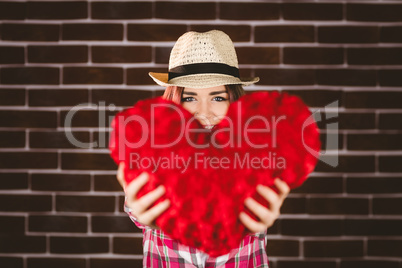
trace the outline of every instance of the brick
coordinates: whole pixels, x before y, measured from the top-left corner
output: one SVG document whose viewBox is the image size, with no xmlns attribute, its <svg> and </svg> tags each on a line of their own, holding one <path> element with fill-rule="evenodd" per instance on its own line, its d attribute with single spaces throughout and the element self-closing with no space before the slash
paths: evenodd
<svg viewBox="0 0 402 268">
<path fill-rule="evenodd" d="M 216 4 L 212 2 L 163 2 L 157 1 L 159 2 L 155 2 L 155 18 L 167 19 L 171 19 L 178 20 L 176 19 L 189 20 L 206 20 L 215 19 Z"/>
<path fill-rule="evenodd" d="M 365 21 L 370 22 L 381 21 L 385 22 L 402 21 L 402 5 L 394 4 L 346 4 L 347 16 L 347 20 L 352 21 Z"/>
<path fill-rule="evenodd" d="M 2 34 L 1 36 L 3 40 L 20 41 L 58 41 L 59 39 L 60 25 L 44 24 L 11 24 L 3 23 L 2 26 Z"/>
<path fill-rule="evenodd" d="M 99 259 L 91 258 L 90 261 L 90 267 L 93 268 L 100 268 L 119 267 L 141 267 L 143 263 L 142 257 L 141 259 L 124 259 L 121 257 L 117 258 L 119 259 L 105 259 L 103 258 Z"/>
<path fill-rule="evenodd" d="M 110 89 L 92 89 L 91 92 L 91 98 L 93 103 L 105 102 L 105 105 L 113 104 L 117 106 L 133 106 L 137 101 L 142 100 L 153 97 L 155 97 L 155 92 L 147 90 L 132 90 Z"/>
<path fill-rule="evenodd" d="M 80 143 L 85 143 L 85 148 L 90 148 L 89 144 L 90 142 L 90 132 L 73 132 L 69 131 L 69 134 L 73 136 L 74 140 L 70 139 L 65 132 L 59 131 L 61 132 L 49 131 L 33 131 L 29 133 L 29 142 L 30 148 L 41 148 L 52 149 L 68 148 L 73 149 L 77 148 L 78 149 L 82 148 Z M 79 142 L 77 144 L 76 140 Z"/>
<path fill-rule="evenodd" d="M 190 25 L 190 29 L 191 31 L 202 32 L 206 32 L 212 30 L 220 30 L 226 33 L 230 37 L 233 42 L 246 42 L 250 41 L 251 35 L 251 27 L 247 25 L 210 25 L 198 24 L 196 25 Z"/>
<path fill-rule="evenodd" d="M 386 177 L 379 176 L 375 177 L 348 177 L 346 180 L 346 191 L 349 193 L 370 194 L 393 193 L 399 193 L 402 188 L 402 178 L 398 177 Z"/>
<path fill-rule="evenodd" d="M 52 207 L 52 197 L 49 195 L 6 195 L 2 194 L 4 195 L 0 195 L 0 211 L 17 212 L 17 211 L 26 212 L 32 212 L 36 211 L 38 212 L 51 211 Z"/>
<path fill-rule="evenodd" d="M 321 193 L 325 194 L 336 193 L 342 193 L 343 191 L 343 178 L 341 177 L 309 177 L 300 187 L 293 189 L 292 189 L 291 193 L 302 193 L 306 194 L 313 193 Z"/>
<path fill-rule="evenodd" d="M 280 13 L 280 8 L 278 4 L 264 3 L 254 3 L 250 2 L 246 3 L 226 3 L 222 2 L 224 3 L 219 3 L 219 9 L 220 11 L 219 18 L 225 20 L 275 20 L 279 19 Z"/>
<path fill-rule="evenodd" d="M 31 85 L 36 84 L 51 85 L 55 85 L 59 84 L 59 69 L 50 67 L 16 67 L 14 68 L 2 68 L 0 73 L 1 77 L 1 84 L 29 84 Z"/>
<path fill-rule="evenodd" d="M 402 213 L 402 198 L 392 197 L 394 198 L 388 197 L 390 198 L 373 198 L 373 213 L 377 215 L 401 215 Z M 400 194 L 400 190 L 395 190 L 399 192 Z"/>
<path fill-rule="evenodd" d="M 83 233 L 87 232 L 87 217 L 69 216 L 34 216 L 30 215 L 28 219 L 29 224 L 28 227 L 29 231 L 34 232 L 51 232 L 72 233 Z"/>
<path fill-rule="evenodd" d="M 117 112 L 118 111 L 100 110 L 94 111 L 94 109 L 90 111 L 84 109 L 78 110 L 62 111 L 60 115 L 60 127 L 70 127 L 69 124 L 73 127 L 107 127 L 111 125 L 111 121 Z M 70 121 L 71 119 L 71 125 Z"/>
<path fill-rule="evenodd" d="M 400 26 L 388 26 L 390 27 L 383 26 L 385 27 L 380 27 L 380 38 L 381 42 L 388 43 L 398 43 L 402 42 L 402 27 Z"/>
<path fill-rule="evenodd" d="M 37 63 L 86 63 L 88 60 L 88 50 L 87 46 L 28 46 L 28 62 Z"/>
<path fill-rule="evenodd" d="M 50 253 L 69 254 L 86 254 L 105 253 L 109 252 L 109 242 L 107 237 L 50 237 Z"/>
<path fill-rule="evenodd" d="M 62 24 L 62 40 L 90 40 L 97 41 L 95 40 L 104 41 L 119 41 L 123 40 L 123 24 L 106 24 L 96 23 L 98 24 L 92 23 L 90 24 Z"/>
<path fill-rule="evenodd" d="M 0 46 L 0 64 L 11 64 L 24 63 L 24 49 L 23 47 L 11 46 Z"/>
<path fill-rule="evenodd" d="M 27 2 L 27 19 L 54 20 L 82 19 L 87 18 L 88 11 L 87 8 L 87 3 L 83 1 L 65 2 L 38 2 Z"/>
<path fill-rule="evenodd" d="M 1 127 L 16 127 L 31 128 L 29 127 L 36 128 L 53 128 L 57 127 L 57 112 L 41 111 L 0 111 L 0 117 Z"/>
<path fill-rule="evenodd" d="M 306 214 L 307 202 L 306 198 L 301 198 L 289 197 L 285 199 L 281 208 L 281 213 L 284 214 Z"/>
<path fill-rule="evenodd" d="M 385 256 L 400 258 L 400 257 L 402 253 L 402 240 L 391 239 L 387 240 L 383 239 L 370 239 L 368 240 L 368 244 L 367 251 L 369 256 L 380 256 L 387 257 Z"/>
<path fill-rule="evenodd" d="M 119 212 L 123 213 L 127 213 L 124 210 L 125 198 L 126 197 L 121 195 L 117 197 L 118 201 L 118 208 Z"/>
<path fill-rule="evenodd" d="M 25 147 L 25 132 L 17 131 L 0 131 L 0 148 L 21 148 Z"/>
<path fill-rule="evenodd" d="M 255 42 L 259 43 L 264 42 L 270 43 L 273 42 L 287 42 L 306 43 L 314 42 L 315 38 L 314 37 L 314 27 L 305 25 L 300 25 L 296 26 L 256 26 L 254 36 L 255 34 Z"/>
<path fill-rule="evenodd" d="M 366 198 L 320 198 L 310 198 L 307 203 L 307 210 L 309 214 L 315 214 L 338 215 L 364 215 L 369 213 L 369 200 Z"/>
<path fill-rule="evenodd" d="M 131 68 L 127 69 L 127 85 L 155 85 L 155 83 L 152 79 L 148 74 L 150 72 L 158 72 L 167 73 L 167 67 L 165 68 Z"/>
<path fill-rule="evenodd" d="M 358 26 L 319 26 L 318 29 L 318 42 L 323 43 L 378 43 L 380 39 L 379 35 L 380 36 L 378 27 L 372 27 L 366 26 L 368 27 Z"/>
<path fill-rule="evenodd" d="M 0 155 L 0 168 L 13 168 L 36 169 L 52 169 L 57 168 L 58 161 L 57 158 L 57 153 L 35 152 L 2 152 Z"/>
<path fill-rule="evenodd" d="M 304 260 L 300 261 L 285 261 L 279 260 L 277 263 L 276 267 L 279 268 L 336 268 L 336 262 L 334 261 L 308 261 Z"/>
<path fill-rule="evenodd" d="M 6 89 L 2 88 L 1 90 L 0 88 L 0 105 L 3 106 L 10 106 L 25 105 L 25 90 L 23 89 L 16 89 L 18 88 L 12 89 Z"/>
<path fill-rule="evenodd" d="M 63 84 L 123 84 L 123 68 L 103 67 L 65 67 L 63 70 Z"/>
<path fill-rule="evenodd" d="M 155 63 L 161 63 L 168 64 L 170 56 L 170 53 L 172 49 L 172 47 L 156 47 L 155 50 Z"/>
<path fill-rule="evenodd" d="M 325 163 L 319 160 L 315 169 L 316 172 L 352 172 L 350 173 L 359 172 L 374 172 L 375 162 L 375 156 L 350 155 L 338 155 L 338 165 L 335 167 L 330 166 Z"/>
<path fill-rule="evenodd" d="M 399 264 L 397 261 L 377 260 L 342 260 L 340 264 L 340 268 L 352 268 L 356 267 L 375 268 L 379 267 L 384 268 L 399 268 Z"/>
<path fill-rule="evenodd" d="M 315 85 L 315 74 L 314 70 L 308 69 L 255 69 L 255 76 L 260 77 L 259 85 Z"/>
<path fill-rule="evenodd" d="M 399 164 L 402 163 L 402 156 L 381 156 L 383 155 L 379 156 L 379 171 L 382 172 L 402 172 L 402 166 Z"/>
<path fill-rule="evenodd" d="M 93 195 L 89 196 L 73 195 L 68 196 L 66 195 L 57 195 L 56 198 L 56 211 L 73 212 L 113 212 L 115 207 L 115 198 L 111 196 L 97 196 Z"/>
<path fill-rule="evenodd" d="M 380 92 L 372 91 L 346 92 L 345 93 L 345 107 L 348 108 L 381 108 L 385 109 L 390 108 L 390 109 L 395 108 L 402 108 L 402 103 L 399 101 L 402 97 L 402 92 L 390 91 L 384 91 L 384 90 Z"/>
<path fill-rule="evenodd" d="M 118 237 L 114 237 L 113 240 L 113 253 L 120 254 L 142 254 L 143 252 L 142 242 L 142 238 L 134 238 Z"/>
<path fill-rule="evenodd" d="M 363 241 L 357 240 L 352 240 L 332 241 L 304 241 L 304 255 L 307 257 L 363 257 Z"/>
<path fill-rule="evenodd" d="M 402 226 L 402 220 L 374 219 L 346 219 L 344 223 L 344 235 L 357 236 L 355 235 L 362 236 L 400 236 L 402 233 L 402 229 L 399 227 Z"/>
<path fill-rule="evenodd" d="M 31 189 L 34 191 L 89 191 L 91 184 L 89 175 L 79 174 L 63 174 L 59 173 L 55 174 L 44 173 L 46 174 L 34 173 L 31 176 Z"/>
<path fill-rule="evenodd" d="M 402 64 L 402 49 L 398 48 L 347 48 L 347 60 L 350 65 L 398 65 Z"/>
<path fill-rule="evenodd" d="M 0 19 L 3 20 L 21 20 L 25 19 L 26 15 L 25 9 L 26 3 L 22 2 L 9 2 L 5 1 L 7 2 L 0 2 Z"/>
<path fill-rule="evenodd" d="M 127 29 L 127 39 L 130 41 L 146 41 L 150 42 L 155 41 L 175 41 L 183 34 L 187 31 L 187 27 L 185 25 L 177 24 L 128 24 Z"/>
<path fill-rule="evenodd" d="M 91 17 L 94 19 L 115 19 L 119 20 L 126 19 L 143 19 L 152 18 L 152 2 L 91 2 Z"/>
<path fill-rule="evenodd" d="M 96 191 L 100 191 L 105 192 L 103 191 L 110 192 L 110 191 L 121 192 L 122 190 L 122 188 L 118 182 L 116 178 L 116 175 L 94 175 L 94 190 Z"/>
<path fill-rule="evenodd" d="M 19 234 L 24 234 L 25 230 L 25 217 L 4 216 L 3 216 L 0 216 L 0 229 L 2 230 L 6 230 L 7 234 L 13 233 L 11 234 L 16 234 L 21 233 Z M 1 260 L 0 262 L 1 264 Z"/>
<path fill-rule="evenodd" d="M 21 189 L 28 189 L 28 174 L 26 173 L 0 173 L 0 189 L 5 190 L 11 190 L 16 189 L 14 190 Z"/>
<path fill-rule="evenodd" d="M 110 156 L 109 154 L 95 153 L 62 153 L 62 169 L 85 170 L 116 170 L 117 166 Z"/>
<path fill-rule="evenodd" d="M 282 219 L 280 225 L 281 235 L 300 236 L 338 236 L 342 235 L 342 221 L 338 220 L 326 220 L 316 219 L 312 220 L 306 219 Z"/>
<path fill-rule="evenodd" d="M 402 70 L 394 69 L 382 69 L 378 71 L 379 75 L 379 82 L 381 86 L 399 87 L 402 86 Z"/>
<path fill-rule="evenodd" d="M 329 126 L 334 123 L 338 123 L 338 129 L 375 129 L 375 113 L 346 113 L 342 112 L 337 114 L 328 112 L 326 114 L 323 110 L 320 114 L 321 114 L 321 119 L 317 122 L 318 128 L 325 130 Z M 338 133 L 339 139 L 340 148 L 342 148 L 343 140 L 343 135 Z M 326 137 L 326 135 L 332 135 L 330 134 L 322 133 L 323 136 Z M 325 139 L 322 139 L 323 145 L 325 144 Z"/>
<path fill-rule="evenodd" d="M 0 241 L 0 252 L 3 253 L 46 253 L 46 236 L 33 236 L 11 235 L 13 236 L 7 235 L 2 235 Z"/>
<path fill-rule="evenodd" d="M 92 232 L 101 233 L 132 233 L 134 232 L 139 233 L 143 232 L 132 222 L 128 216 L 92 216 L 91 221 L 91 228 Z"/>
<path fill-rule="evenodd" d="M 270 235 L 276 235 L 280 234 L 279 228 L 280 222 L 280 220 L 276 220 L 273 225 L 268 228 L 267 230 L 267 234 Z"/>
<path fill-rule="evenodd" d="M 23 258 L 13 257 L 0 257 L 0 265 L 3 267 L 23 268 Z"/>
<path fill-rule="evenodd" d="M 380 113 L 379 116 L 379 128 L 382 129 L 402 129 L 402 113 Z"/>
<path fill-rule="evenodd" d="M 27 258 L 27 267 L 30 268 L 54 267 L 61 268 L 68 268 L 72 267 L 77 268 L 86 268 L 86 261 L 84 258 L 78 259 L 80 258 L 73 258 L 51 257 L 47 258 L 39 257 L 34 257 L 30 258 L 31 257 Z"/>
<path fill-rule="evenodd" d="M 96 63 L 127 63 L 148 62 L 152 62 L 152 48 L 148 46 L 93 46 L 92 49 L 92 61 Z"/>
<path fill-rule="evenodd" d="M 343 16 L 343 8 L 341 4 L 320 4 L 304 3 L 300 4 L 294 3 L 282 4 L 282 12 L 284 20 L 342 20 Z"/>
<path fill-rule="evenodd" d="M 284 90 L 281 92 L 286 92 L 292 95 L 298 96 L 299 97 L 304 101 L 307 106 L 312 107 L 323 107 L 335 101 L 338 101 L 338 105 L 342 107 L 342 91 L 334 90 L 329 90 L 316 89 L 312 90 Z"/>
<path fill-rule="evenodd" d="M 283 63 L 288 64 L 343 64 L 343 48 L 324 48 L 322 47 L 318 48 L 308 47 L 310 48 L 302 47 L 285 47 L 283 50 Z"/>
<path fill-rule="evenodd" d="M 343 113 L 339 113 L 339 128 L 342 129 L 372 129 L 376 128 L 375 123 L 375 114 L 373 113 L 345 113 L 341 112 Z"/>
<path fill-rule="evenodd" d="M 402 150 L 402 134 L 347 134 L 347 150 L 358 150 L 362 151 L 367 150 Z"/>
<path fill-rule="evenodd" d="M 279 64 L 279 48 L 275 47 L 238 47 L 237 46 L 236 51 L 238 58 L 239 63 L 244 64 Z"/>
<path fill-rule="evenodd" d="M 299 256 L 299 249 L 300 245 L 298 241 L 294 240 L 280 239 L 269 239 L 267 242 L 266 251 L 269 256 Z"/>
<path fill-rule="evenodd" d="M 376 70 L 347 69 L 316 69 L 316 75 L 317 83 L 320 85 L 340 85 L 361 86 L 376 86 Z"/>
<path fill-rule="evenodd" d="M 47 107 L 62 106 L 73 106 L 77 105 L 81 103 L 88 103 L 88 94 L 89 96 L 88 90 L 76 89 L 69 90 L 65 89 L 61 90 L 57 89 L 47 89 L 43 90 L 42 89 L 38 90 L 28 90 L 28 98 L 29 106 L 43 106 Z"/>
</svg>

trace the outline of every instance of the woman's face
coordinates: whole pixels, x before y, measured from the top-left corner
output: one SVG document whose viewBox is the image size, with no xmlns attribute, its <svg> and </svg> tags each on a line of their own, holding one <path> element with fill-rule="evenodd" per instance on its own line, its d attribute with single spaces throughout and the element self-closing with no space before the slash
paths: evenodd
<svg viewBox="0 0 402 268">
<path fill-rule="evenodd" d="M 223 117 L 225 116 L 229 106 L 229 95 L 224 85 L 208 88 L 202 88 L 198 89 L 190 88 L 184 88 L 181 100 L 181 103 L 183 107 L 194 115 L 201 123 L 205 128 L 211 128 L 215 125 L 220 122 Z"/>
</svg>

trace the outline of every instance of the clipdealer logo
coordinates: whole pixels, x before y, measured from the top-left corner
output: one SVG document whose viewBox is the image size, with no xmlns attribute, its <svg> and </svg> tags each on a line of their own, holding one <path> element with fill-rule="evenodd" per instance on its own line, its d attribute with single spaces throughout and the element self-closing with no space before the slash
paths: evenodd
<svg viewBox="0 0 402 268">
<path fill-rule="evenodd" d="M 118 110 L 114 104 L 107 105 L 102 100 L 99 104 L 89 103 L 78 104 L 68 111 L 64 121 L 64 131 L 69 142 L 77 148 L 87 149 L 100 148 L 107 148 L 109 141 L 107 140 L 108 132 L 111 130 L 110 125 L 115 116 L 111 115 L 107 116 L 107 113 L 114 112 Z M 326 127 L 319 130 L 324 141 L 318 156 L 320 161 L 334 167 L 338 166 L 339 162 L 339 151 L 338 147 L 339 133 L 339 101 L 337 100 L 321 108 L 315 109 L 310 109 L 312 113 L 310 117 L 303 123 L 303 129 L 309 125 L 315 122 L 320 125 Z M 87 142 L 83 142 L 74 137 L 72 124 L 74 117 L 79 111 L 95 111 L 98 115 L 98 125 L 99 137 L 98 141 Z M 286 119 L 281 117 L 277 118 L 273 118 L 269 121 L 264 117 L 258 116 L 255 118 L 250 118 L 245 122 L 245 141 L 250 142 L 247 135 L 254 132 L 271 132 L 272 136 L 271 145 L 276 146 L 276 134 L 275 127 L 280 121 Z M 247 129 L 251 120 L 265 120 L 266 129 Z M 140 143 L 132 144 L 128 144 L 123 134 L 122 140 L 119 144 L 127 145 L 131 148 L 139 148 L 145 141 L 146 136 Z M 129 118 L 138 122 L 146 129 L 148 123 L 140 116 Z M 203 145 L 195 144 L 186 135 L 185 137 L 191 146 L 201 146 L 197 148 L 205 148 L 211 145 L 206 144 Z M 154 149 L 160 146 L 167 148 L 175 143 L 161 145 L 155 144 L 151 133 L 151 141 Z M 313 155 L 317 155 L 305 142 L 305 138 L 302 131 L 302 138 L 305 148 Z M 265 148 L 266 144 L 251 144 L 257 148 Z M 192 130 L 195 132 L 207 132 L 210 130 L 204 129 Z M 212 145 L 218 147 L 223 145 L 213 143 L 215 139 L 211 139 Z M 185 122 L 184 117 L 181 114 L 183 130 Z M 236 141 L 231 139 L 229 146 L 233 146 Z M 171 105 L 178 113 L 182 112 L 175 106 Z M 155 128 L 154 122 L 150 122 L 152 127 Z M 194 116 L 191 120 L 197 120 Z M 157 104 L 154 108 L 162 104 Z"/>
</svg>

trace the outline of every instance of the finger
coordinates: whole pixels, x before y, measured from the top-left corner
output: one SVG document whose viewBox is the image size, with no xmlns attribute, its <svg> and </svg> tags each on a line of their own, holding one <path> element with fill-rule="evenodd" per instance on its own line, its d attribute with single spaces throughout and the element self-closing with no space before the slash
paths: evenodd
<svg viewBox="0 0 402 268">
<path fill-rule="evenodd" d="M 258 202 L 252 198 L 248 198 L 245 200 L 245 204 L 262 222 L 267 223 L 268 223 L 270 212 L 266 207 L 262 205 Z"/>
<path fill-rule="evenodd" d="M 131 203 L 135 201 L 136 200 L 136 196 L 138 192 L 147 182 L 149 178 L 148 174 L 145 172 L 143 172 L 135 179 L 131 182 L 129 184 L 126 188 L 126 190 L 127 202 Z"/>
<path fill-rule="evenodd" d="M 290 188 L 287 183 L 282 180 L 279 178 L 277 178 L 274 182 L 275 185 L 279 191 L 279 194 L 280 198 L 285 199 L 289 193 L 290 192 Z"/>
<path fill-rule="evenodd" d="M 266 226 L 260 222 L 258 222 L 254 220 L 244 212 L 242 212 L 239 214 L 239 218 L 240 220 L 245 226 L 247 228 L 253 233 L 256 233 L 261 232 L 266 230 Z"/>
<path fill-rule="evenodd" d="M 133 206 L 137 213 L 139 214 L 143 212 L 157 200 L 166 192 L 165 187 L 161 185 L 154 190 L 150 192 L 138 199 L 133 203 Z"/>
<path fill-rule="evenodd" d="M 275 191 L 268 187 L 263 185 L 258 185 L 257 187 L 257 191 L 270 205 L 269 210 L 274 211 L 279 211 L 282 201 L 279 197 L 279 196 Z"/>
<path fill-rule="evenodd" d="M 151 225 L 154 220 L 167 209 L 170 205 L 170 200 L 164 200 L 164 201 L 153 207 L 148 210 L 140 215 L 137 220 L 141 223 L 145 224 L 146 225 Z"/>
<path fill-rule="evenodd" d="M 119 183 L 122 187 L 124 190 L 126 186 L 126 183 L 124 177 L 124 166 L 125 166 L 124 162 L 121 162 L 118 167 L 117 175 L 116 176 Z"/>
</svg>

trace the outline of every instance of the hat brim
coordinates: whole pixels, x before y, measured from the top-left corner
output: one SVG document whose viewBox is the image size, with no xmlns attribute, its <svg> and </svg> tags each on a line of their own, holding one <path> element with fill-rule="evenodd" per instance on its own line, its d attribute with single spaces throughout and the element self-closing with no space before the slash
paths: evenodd
<svg viewBox="0 0 402 268">
<path fill-rule="evenodd" d="M 239 84 L 246 86 L 253 84 L 259 81 L 259 77 L 249 78 L 238 78 L 233 76 L 221 74 L 199 74 L 189 75 L 178 77 L 168 80 L 168 73 L 158 73 L 150 72 L 149 75 L 158 85 L 166 87 L 171 86 L 175 86 L 191 88 L 206 88 L 218 86 L 222 85 Z"/>
</svg>

